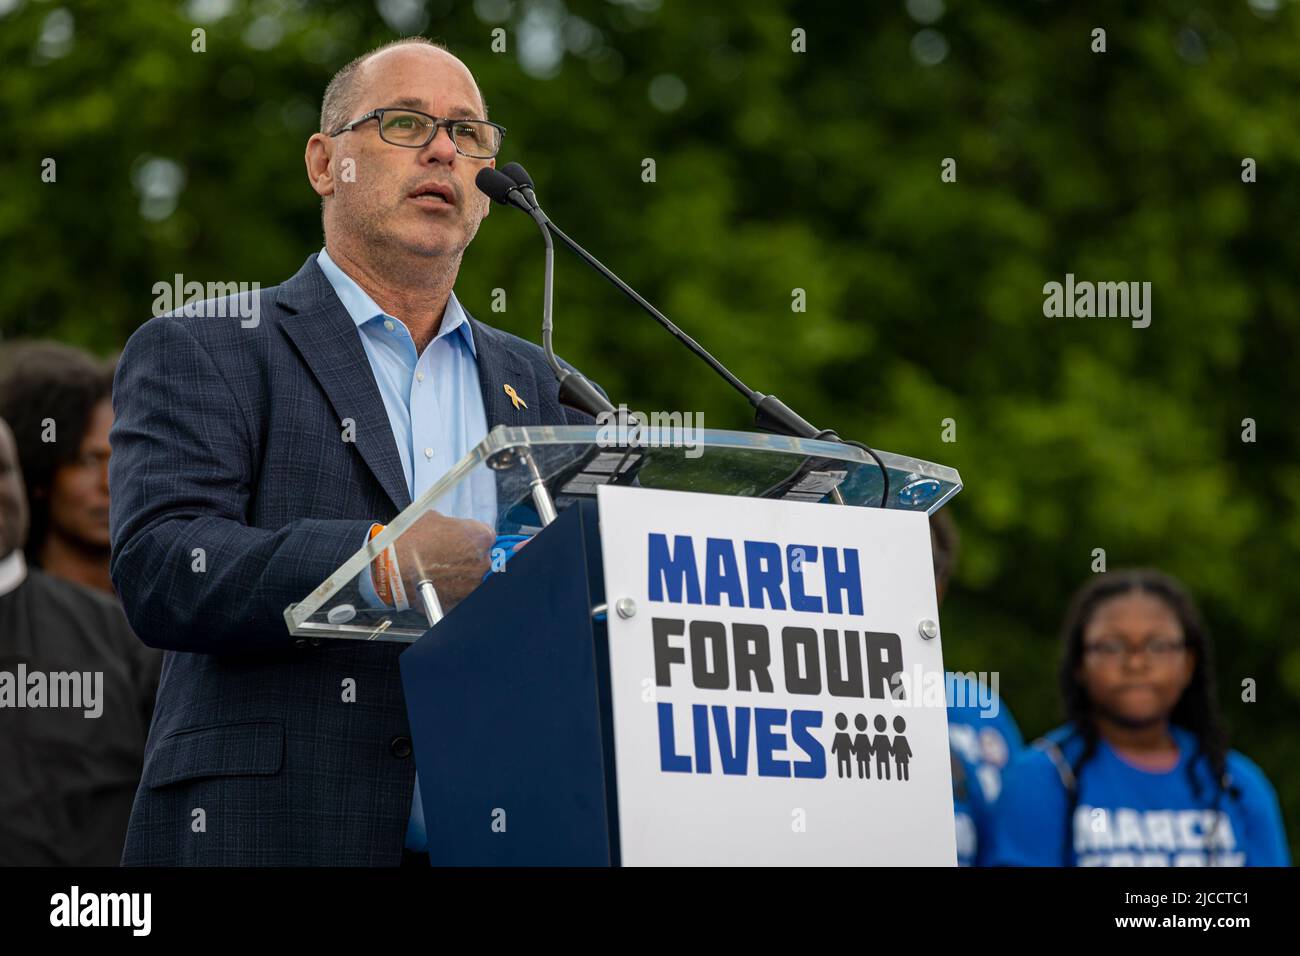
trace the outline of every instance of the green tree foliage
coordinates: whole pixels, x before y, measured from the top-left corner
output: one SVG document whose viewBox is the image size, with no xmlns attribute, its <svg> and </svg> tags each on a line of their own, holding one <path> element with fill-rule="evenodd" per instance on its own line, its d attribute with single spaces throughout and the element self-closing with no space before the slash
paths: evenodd
<svg viewBox="0 0 1300 956">
<path fill-rule="evenodd" d="M 965 540 L 945 618 L 948 662 L 957 669 L 1000 670 L 1007 700 L 1031 736 L 1057 720 L 1056 633 L 1068 595 L 1089 575 L 1093 548 L 1105 548 L 1109 567 L 1151 563 L 1180 576 L 1200 599 L 1218 641 L 1220 697 L 1237 745 L 1264 766 L 1282 795 L 1292 840 L 1300 839 L 1300 763 L 1295 762 L 1300 646 L 1290 627 L 1300 618 L 1300 471 L 1297 386 L 1300 138 L 1296 120 L 1300 10 L 1281 0 L 1222 3 L 830 3 L 549 0 L 187 0 L 0 1 L 0 183 L 0 334 L 51 337 L 110 353 L 149 315 L 155 281 L 280 281 L 320 245 L 319 209 L 300 158 L 330 73 L 357 53 L 409 31 L 446 41 L 476 73 L 496 119 L 510 128 L 501 160 L 527 164 L 554 218 L 761 391 L 775 391 L 812 421 L 878 446 L 957 466 L 967 488 L 951 506 Z M 711 427 L 747 427 L 747 406 L 599 279 L 561 252 L 557 274 L 557 343 L 564 354 L 632 407 L 703 410 Z M 457 293 L 479 317 L 535 339 L 540 309 L 540 249 L 531 223 L 497 207 L 466 258 Z M 1080 279 L 1152 282 L 1152 323 L 1043 316 L 1043 286 L 1071 272 Z M 489 312 L 495 288 L 507 290 L 508 311 Z M 57 160 L 57 182 L 41 182 L 44 158 Z M 793 289 L 806 290 L 807 312 L 791 312 Z M 504 28 L 507 52 L 492 52 L 492 29 Z M 956 159 L 956 182 L 941 181 L 943 159 Z M 1257 681 L 1257 702 L 1241 701 L 1244 679 Z M 1093 52 L 1092 30 L 1106 29 L 1106 53 Z M 1241 441 L 1245 418 L 1256 421 L 1258 441 Z M 957 442 L 942 441 L 942 420 L 955 420 Z M 1257 164 L 1257 182 L 1242 182 L 1243 159 Z M 206 30 L 206 53 L 192 50 L 194 28 Z M 805 30 L 806 53 L 792 50 L 793 30 Z M 643 160 L 655 160 L 656 182 L 642 181 Z"/>
</svg>

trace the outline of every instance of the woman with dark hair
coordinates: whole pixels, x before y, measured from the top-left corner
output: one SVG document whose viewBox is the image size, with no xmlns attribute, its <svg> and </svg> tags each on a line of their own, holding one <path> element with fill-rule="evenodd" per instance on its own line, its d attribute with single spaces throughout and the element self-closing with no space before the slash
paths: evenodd
<svg viewBox="0 0 1300 956">
<path fill-rule="evenodd" d="M 28 526 L 27 506 L 15 442 L 4 418 L 0 420 L 0 866 L 114 866 L 120 862 L 130 813 L 141 776 L 142 759 L 159 677 L 159 653 L 143 644 L 133 633 L 116 599 L 28 567 L 22 550 Z"/>
<path fill-rule="evenodd" d="M 7 345 L 0 359 L 0 416 L 8 420 L 17 441 L 31 514 L 26 560 L 51 575 L 114 594 L 108 570 L 110 552 L 107 466 L 110 450 L 108 437 L 113 418 L 111 396 L 113 368 L 80 349 L 53 342 L 38 341 Z"/>
<path fill-rule="evenodd" d="M 1060 686 L 1068 722 L 1025 750 L 1009 768 L 995 814 L 994 863 L 1000 865 L 1054 866 L 1158 866 L 1165 865 L 1286 866 L 1290 862 L 1276 794 L 1262 771 L 1244 755 L 1229 750 L 1214 700 L 1212 643 L 1195 604 L 1178 581 L 1156 570 L 1131 570 L 1098 575 L 1075 595 L 1064 625 Z"/>
</svg>

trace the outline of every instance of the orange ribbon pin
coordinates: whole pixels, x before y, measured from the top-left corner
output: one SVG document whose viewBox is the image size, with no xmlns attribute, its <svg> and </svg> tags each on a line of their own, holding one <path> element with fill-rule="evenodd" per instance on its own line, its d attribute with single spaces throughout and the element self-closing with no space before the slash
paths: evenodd
<svg viewBox="0 0 1300 956">
<path fill-rule="evenodd" d="M 526 403 L 516 392 L 513 386 L 507 383 L 503 385 L 503 390 L 511 400 L 514 408 L 518 410 L 521 406 L 526 409 L 528 407 Z"/>
</svg>

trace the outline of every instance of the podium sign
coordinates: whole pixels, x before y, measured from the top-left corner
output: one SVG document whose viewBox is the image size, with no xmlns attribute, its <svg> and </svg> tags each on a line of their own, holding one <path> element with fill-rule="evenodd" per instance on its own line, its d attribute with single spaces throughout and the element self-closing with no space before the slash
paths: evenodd
<svg viewBox="0 0 1300 956">
<path fill-rule="evenodd" d="M 597 489 L 608 617 L 608 641 L 621 857 L 624 865 L 738 864 L 955 865 L 955 838 L 941 648 L 927 517 L 921 513 L 608 486 Z"/>
</svg>

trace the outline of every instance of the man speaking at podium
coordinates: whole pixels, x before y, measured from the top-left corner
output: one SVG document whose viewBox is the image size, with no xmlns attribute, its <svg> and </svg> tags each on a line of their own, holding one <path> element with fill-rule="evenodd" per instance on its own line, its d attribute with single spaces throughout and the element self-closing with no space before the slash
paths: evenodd
<svg viewBox="0 0 1300 956">
<path fill-rule="evenodd" d="M 217 302 L 154 318 L 132 335 L 117 368 L 111 464 L 112 578 L 136 634 L 167 653 L 122 862 L 137 865 L 392 865 L 420 860 L 427 843 L 398 668 L 400 644 L 292 639 L 282 616 L 363 545 L 373 524 L 389 521 L 497 425 L 583 423 L 591 419 L 558 405 L 558 387 L 539 347 L 473 320 L 452 292 L 463 254 L 488 211 L 489 201 L 475 186 L 476 173 L 494 163 L 502 138 L 467 67 L 438 44 L 414 37 L 387 45 L 343 67 L 325 90 L 320 129 L 305 148 L 308 179 L 322 199 L 325 247 L 284 284 L 257 292 L 255 323 L 237 317 L 246 311 Z M 446 606 L 465 596 L 487 569 L 494 530 L 466 515 L 445 515 L 397 551 L 415 552 L 439 569 L 432 578 Z M 342 701 L 346 679 L 355 680 L 355 703 Z"/>
</svg>

